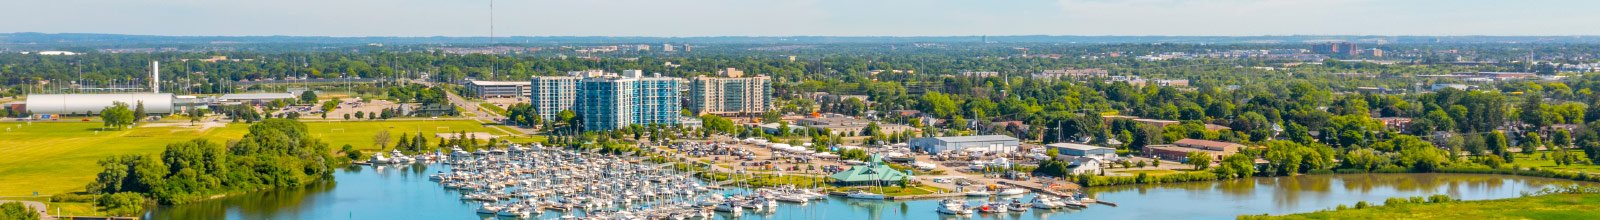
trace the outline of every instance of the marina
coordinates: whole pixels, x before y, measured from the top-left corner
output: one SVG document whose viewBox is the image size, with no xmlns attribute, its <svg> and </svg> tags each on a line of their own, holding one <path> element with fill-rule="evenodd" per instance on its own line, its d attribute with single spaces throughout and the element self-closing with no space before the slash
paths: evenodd
<svg viewBox="0 0 1600 220">
<path fill-rule="evenodd" d="M 662 164 L 652 164 L 623 157 L 533 146 L 519 147 L 498 150 L 439 152 L 422 155 L 386 155 L 387 158 L 419 158 L 408 162 L 371 161 L 373 165 L 349 166 L 335 173 L 338 182 L 291 190 L 271 191 L 191 204 L 156 208 L 145 215 L 151 219 L 379 219 L 391 218 L 470 219 L 812 219 L 828 216 L 855 216 L 885 219 L 1049 219 L 1068 216 L 1075 218 L 1230 218 L 1243 214 L 1308 212 L 1359 201 L 1378 202 L 1390 197 L 1444 194 L 1468 200 L 1507 198 L 1531 191 L 1577 183 L 1565 180 L 1495 175 L 1441 174 L 1391 174 L 1321 175 L 1155 185 L 1089 188 L 1079 197 L 1012 190 L 1027 188 L 1011 186 L 999 190 L 900 197 L 851 192 L 817 192 L 784 187 L 755 189 L 737 184 L 718 187 Z"/>
</svg>

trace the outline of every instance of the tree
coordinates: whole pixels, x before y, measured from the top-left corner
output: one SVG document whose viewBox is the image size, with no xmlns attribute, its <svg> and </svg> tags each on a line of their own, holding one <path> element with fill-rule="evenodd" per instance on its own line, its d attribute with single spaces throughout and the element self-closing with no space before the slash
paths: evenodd
<svg viewBox="0 0 1600 220">
<path fill-rule="evenodd" d="M 1186 156 L 1185 164 L 1191 165 L 1197 170 L 1201 170 L 1208 169 L 1210 166 L 1212 161 L 1212 157 L 1209 153 L 1198 151 L 1192 151 L 1194 152 L 1189 152 Z"/>
<path fill-rule="evenodd" d="M 201 109 L 195 108 L 197 109 L 190 109 L 187 113 L 187 117 L 191 118 L 190 119 L 191 125 L 192 127 L 196 122 L 200 121 L 204 116 L 205 118 L 205 111 L 199 110 Z"/>
<path fill-rule="evenodd" d="M 302 93 L 301 93 L 299 97 L 299 100 L 303 103 L 315 103 L 317 99 L 318 101 L 318 96 L 312 91 L 306 91 Z"/>
<path fill-rule="evenodd" d="M 137 216 L 143 209 L 145 202 L 145 198 L 138 193 L 130 192 L 120 192 L 118 193 L 102 195 L 97 201 L 96 206 L 105 207 L 108 213 L 117 216 Z"/>
<path fill-rule="evenodd" d="M 1518 143 L 1522 153 L 1527 154 L 1532 154 L 1544 145 L 1543 141 L 1540 135 L 1535 132 L 1526 132 L 1523 137 Z"/>
<path fill-rule="evenodd" d="M 137 101 L 135 110 L 133 112 L 133 121 L 131 122 L 136 122 L 146 117 L 148 115 L 147 114 L 146 110 L 142 101 Z"/>
<path fill-rule="evenodd" d="M 128 125 L 132 124 L 134 119 L 134 115 L 133 111 L 129 110 L 127 103 L 115 102 L 112 106 L 108 106 L 100 111 L 104 126 L 119 130 Z"/>
<path fill-rule="evenodd" d="M 11 220 L 32 220 L 41 219 L 40 214 L 33 209 L 20 202 L 5 202 L 0 205 L 0 219 Z"/>
<path fill-rule="evenodd" d="M 344 120 L 350 120 L 352 118 L 351 114 L 347 113 L 346 112 L 343 116 Z"/>
<path fill-rule="evenodd" d="M 1218 174 L 1219 177 L 1228 178 L 1240 178 L 1252 176 L 1256 173 L 1253 158 L 1245 154 L 1234 154 L 1224 158 L 1219 167 L 1213 171 Z"/>
<path fill-rule="evenodd" d="M 386 130 L 380 130 L 373 138 L 374 144 L 381 148 L 387 145 L 390 140 L 390 133 Z"/>
</svg>

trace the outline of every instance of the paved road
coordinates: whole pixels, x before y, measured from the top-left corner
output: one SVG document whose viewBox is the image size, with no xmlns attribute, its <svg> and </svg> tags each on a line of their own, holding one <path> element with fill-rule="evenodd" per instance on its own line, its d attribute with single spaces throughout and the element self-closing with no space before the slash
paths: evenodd
<svg viewBox="0 0 1600 220">
<path fill-rule="evenodd" d="M 21 202 L 25 205 L 35 210 L 40 215 L 42 220 L 52 220 L 56 219 L 56 218 L 48 214 L 46 205 L 44 203 L 32 201 L 16 201 Z M 13 202 L 12 200 L 0 200 L 0 203 L 4 203 Z"/>
</svg>

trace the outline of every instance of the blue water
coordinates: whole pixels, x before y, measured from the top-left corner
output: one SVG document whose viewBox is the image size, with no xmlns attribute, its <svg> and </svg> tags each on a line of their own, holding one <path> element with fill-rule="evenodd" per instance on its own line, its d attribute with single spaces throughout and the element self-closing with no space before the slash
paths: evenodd
<svg viewBox="0 0 1600 220">
<path fill-rule="evenodd" d="M 870 219 L 875 220 L 926 219 L 1231 219 L 1242 214 L 1287 214 L 1329 209 L 1341 204 L 1351 205 L 1358 201 L 1380 202 L 1387 198 L 1446 194 L 1458 199 L 1475 200 L 1516 197 L 1525 192 L 1577 183 L 1573 181 L 1500 175 L 1452 174 L 1356 174 L 1352 175 L 1323 175 L 1173 184 L 1153 186 L 1105 187 L 1089 190 L 1091 197 L 1119 203 L 1117 207 L 1094 205 L 1082 210 L 1031 211 L 996 215 L 976 214 L 965 217 L 942 216 L 934 212 L 938 200 L 880 201 L 833 198 L 804 205 L 781 203 L 778 212 L 764 215 L 747 212 L 741 219 Z M 458 192 L 447 191 L 426 176 L 446 168 L 437 164 L 378 168 L 353 165 L 334 173 L 337 183 L 319 185 L 297 190 L 282 190 L 236 196 L 218 200 L 155 209 L 146 215 L 151 219 L 486 219 L 474 212 L 478 203 L 461 201 Z M 536 217 L 540 219 L 558 218 L 562 214 L 552 211 Z M 989 199 L 968 199 L 972 205 Z"/>
</svg>

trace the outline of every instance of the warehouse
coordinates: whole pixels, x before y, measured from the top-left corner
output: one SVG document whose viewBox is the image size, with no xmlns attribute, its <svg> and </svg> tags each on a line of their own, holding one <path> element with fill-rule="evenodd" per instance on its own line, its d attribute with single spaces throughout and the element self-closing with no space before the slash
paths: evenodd
<svg viewBox="0 0 1600 220">
<path fill-rule="evenodd" d="M 1060 155 L 1064 155 L 1078 157 L 1085 157 L 1108 160 L 1114 159 L 1118 158 L 1114 148 L 1103 147 L 1083 144 L 1069 143 L 1053 143 L 1045 146 L 1057 149 Z"/>
<path fill-rule="evenodd" d="M 130 109 L 136 108 L 139 103 L 143 104 L 147 113 L 152 114 L 172 114 L 175 96 L 169 93 L 129 93 L 127 94 L 34 94 L 28 95 L 24 107 L 26 111 L 30 111 L 35 114 L 62 115 L 94 115 L 117 102 L 126 103 Z"/>
<path fill-rule="evenodd" d="M 918 150 L 932 154 L 941 154 L 955 151 L 976 152 L 1001 153 L 1008 153 L 1017 151 L 1019 144 L 1019 139 L 1013 137 L 1002 135 L 985 135 L 981 136 L 938 137 L 919 138 L 913 139 L 908 143 L 913 150 Z"/>
</svg>

